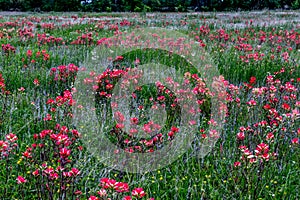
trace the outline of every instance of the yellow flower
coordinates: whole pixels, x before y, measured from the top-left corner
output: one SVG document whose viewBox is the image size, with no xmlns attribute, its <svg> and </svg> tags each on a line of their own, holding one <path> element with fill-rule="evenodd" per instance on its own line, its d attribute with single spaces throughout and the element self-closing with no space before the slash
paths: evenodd
<svg viewBox="0 0 300 200">
<path fill-rule="evenodd" d="M 22 161 L 22 158 L 20 158 L 17 162 L 18 166 Z"/>
<path fill-rule="evenodd" d="M 211 176 L 212 175 L 205 175 L 205 177 L 209 179 Z"/>
</svg>

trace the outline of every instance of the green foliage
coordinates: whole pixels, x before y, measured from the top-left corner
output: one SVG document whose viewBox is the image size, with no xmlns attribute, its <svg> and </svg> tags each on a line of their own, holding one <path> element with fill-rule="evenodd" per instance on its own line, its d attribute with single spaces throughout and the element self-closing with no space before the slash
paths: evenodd
<svg viewBox="0 0 300 200">
<path fill-rule="evenodd" d="M 291 31 L 295 26 L 296 12 L 290 13 L 262 12 L 262 14 L 247 12 L 234 17 L 226 17 L 226 21 L 205 22 L 203 32 L 194 30 L 202 26 L 203 20 L 198 18 L 217 19 L 219 13 L 203 13 L 208 15 L 196 15 L 198 24 L 192 24 L 194 17 L 183 14 L 173 14 L 182 17 L 174 20 L 187 20 L 189 29 L 185 31 L 186 25 L 175 24 L 179 31 L 191 33 L 191 37 L 199 36 L 205 45 L 205 51 L 209 53 L 222 74 L 230 84 L 226 91 L 228 110 L 225 123 L 218 142 L 209 154 L 203 158 L 197 158 L 199 142 L 204 141 L 204 135 L 208 133 L 205 126 L 195 133 L 195 141 L 191 145 L 191 149 L 171 164 L 159 170 L 140 174 L 133 174 L 112 170 L 110 166 L 103 166 L 103 158 L 94 156 L 93 152 L 87 151 L 88 143 L 94 142 L 81 140 L 70 145 L 72 162 L 64 166 L 65 170 L 75 167 L 80 170 L 80 174 L 76 179 L 64 178 L 56 166 L 60 166 L 58 159 L 59 149 L 47 134 L 47 139 L 34 139 L 34 134 L 39 134 L 43 130 L 53 130 L 56 124 L 66 125 L 69 130 L 73 130 L 70 116 L 71 107 L 65 105 L 45 104 L 50 99 L 55 100 L 74 84 L 74 76 L 68 76 L 67 80 L 55 78 L 60 72 L 52 73 L 52 68 L 73 63 L 77 66 L 84 66 L 82 61 L 96 46 L 96 41 L 113 36 L 114 30 L 96 28 L 97 20 L 90 23 L 73 24 L 68 27 L 63 27 L 50 16 L 55 16 L 59 19 L 65 15 L 69 15 L 68 20 L 73 19 L 70 13 L 57 15 L 35 14 L 43 20 L 34 24 L 36 37 L 22 40 L 19 34 L 20 27 L 13 29 L 9 26 L 2 29 L 0 34 L 9 34 L 10 38 L 0 38 L 1 44 L 9 43 L 16 48 L 16 52 L 2 51 L 0 55 L 0 73 L 3 77 L 6 90 L 10 91 L 9 95 L 3 93 L 0 86 L 0 141 L 7 140 L 5 136 L 11 132 L 17 135 L 18 147 L 11 144 L 9 157 L 2 157 L 0 151 L 0 199 L 22 199 L 26 200 L 39 199 L 88 199 L 89 195 L 98 193 L 99 178 L 106 177 L 113 178 L 120 182 L 126 182 L 135 187 L 142 187 L 148 195 L 157 199 L 171 200 L 182 199 L 299 199 L 300 144 L 292 144 L 291 136 L 299 138 L 300 118 L 287 117 L 292 111 L 298 116 L 299 91 L 289 91 L 290 82 L 297 90 L 300 86 L 299 55 L 300 44 L 297 43 L 298 29 L 295 41 L 291 39 Z M 119 66 L 135 65 L 136 58 L 140 59 L 139 67 L 150 63 L 159 63 L 180 70 L 182 76 L 186 72 L 196 73 L 196 69 L 183 57 L 176 54 L 168 54 L 163 50 L 148 49 L 125 52 Z M 135 14 L 126 13 L 109 14 L 79 13 L 77 17 L 113 17 L 107 27 L 120 19 L 130 20 L 131 26 L 119 26 L 120 32 L 131 31 L 139 24 L 143 29 L 148 27 L 138 23 L 144 19 Z M 130 106 L 143 101 L 144 109 L 139 114 L 142 123 L 147 120 L 144 114 L 152 104 L 149 97 L 156 97 L 158 92 L 152 83 L 135 90 L 137 102 L 132 101 Z M 270 158 L 267 162 L 259 157 L 257 162 L 251 163 L 238 146 L 245 145 L 254 153 L 258 144 L 263 141 L 268 142 Z M 49 0 L 19 1 L 18 9 L 39 7 L 43 10 L 64 9 L 57 0 L 55 5 Z M 97 11 L 120 11 L 130 7 L 128 1 L 112 0 L 103 4 L 99 1 Z M 42 165 L 44 161 L 61 175 L 54 181 L 41 173 L 34 177 L 33 173 L 36 169 L 43 170 Z M 162 0 L 144 1 L 139 5 L 133 5 L 144 10 L 152 9 L 158 11 L 168 2 Z M 38 44 L 37 34 L 44 34 L 57 38 L 62 37 L 65 45 L 50 42 Z M 72 41 L 91 31 L 94 44 L 71 45 Z M 262 22 L 267 18 L 274 20 L 287 20 L 288 24 L 280 24 L 276 26 L 256 26 L 255 22 Z M 253 5 L 246 2 L 239 5 L 237 1 L 224 1 L 227 9 L 246 8 Z M 261 60 L 242 61 L 240 57 L 257 52 L 266 54 Z M 23 152 L 33 144 L 45 144 L 44 148 L 33 148 L 32 159 L 25 159 Z M 189 3 L 218 10 L 221 6 L 216 3 L 203 4 L 198 0 Z M 153 26 L 162 27 L 165 14 L 154 13 L 156 21 Z M 253 25 L 236 30 L 232 28 L 232 24 L 245 24 L 250 18 L 254 21 Z M 173 124 L 169 119 L 176 118 L 179 113 L 166 109 L 167 115 L 166 125 Z M 234 46 L 241 43 L 250 45 L 255 49 L 247 51 L 235 49 Z M 282 7 L 281 1 L 260 1 L 264 6 L 273 4 L 274 8 Z M 42 49 L 51 56 L 48 61 L 37 55 Z M 0 1 L 1 9 L 9 9 L 12 1 Z M 267 74 L 274 74 L 274 84 L 265 84 Z M 242 127 L 246 128 L 244 141 L 236 138 Z M 44 121 L 45 114 L 54 112 L 52 108 L 56 109 L 56 114 L 52 113 L 53 121 Z M 116 121 L 111 121 L 113 115 L 103 115 L 109 125 L 114 126 Z M 44 23 L 54 22 L 56 26 L 52 29 L 43 28 Z M 17 184 L 16 180 L 19 175 L 28 180 L 23 184 Z M 170 4 L 185 7 L 183 1 L 172 0 Z M 299 0 L 290 1 L 292 8 L 299 8 Z M 282 59 L 282 55 L 285 51 L 289 53 L 288 63 Z M 31 16 L 21 18 L 20 23 L 31 21 Z M 223 28 L 229 39 L 222 37 L 219 26 Z M 77 8 L 96 11 L 96 7 L 90 6 Z M 74 197 L 73 192 L 79 189 L 84 194 Z M 247 38 L 245 42 L 231 41 L 240 37 Z M 257 106 L 251 106 L 247 104 L 251 100 L 256 100 Z M 267 36 L 264 43 L 259 40 L 262 33 Z M 10 22 L 15 22 L 20 16 L 11 16 Z M 247 82 L 256 76 L 256 82 L 252 85 Z M 274 133 L 274 139 L 265 139 L 270 133 Z M 167 109 L 172 99 L 166 97 Z M 290 111 L 283 107 L 286 103 L 290 104 Z M 265 104 L 271 104 L 273 109 L 267 110 Z M 276 37 L 273 41 L 267 38 L 270 34 Z M 281 45 L 282 51 L 271 51 Z M 67 188 L 66 195 L 58 188 Z M 32 50 L 32 56 L 27 56 L 27 50 Z M 83 151 L 79 152 L 78 145 L 83 145 Z M 50 190 L 44 190 L 46 184 L 50 186 Z M 118 195 L 110 199 L 122 199 Z M 280 71 L 283 67 L 286 72 L 274 73 Z M 9 20 L 4 16 L 1 22 Z M 240 161 L 240 165 L 235 165 L 235 161 Z M 34 79 L 39 81 L 38 85 L 34 83 Z M 76 126 L 84 130 L 89 128 Z M 279 154 L 273 157 L 272 152 Z M 274 118 L 270 115 L 274 110 Z M 138 19 L 132 19 L 134 14 Z M 265 120 L 269 125 L 263 125 Z M 206 105 L 207 110 L 212 106 Z M 103 71 L 96 70 L 97 74 Z M 273 53 L 275 58 L 270 58 Z M 14 30 L 8 33 L 8 29 Z"/>
<path fill-rule="evenodd" d="M 293 0 L 292 7 L 294 9 L 300 9 L 300 0 L 295 0 L 294 2 Z"/>
<path fill-rule="evenodd" d="M 6 0 L 0 0 L 0 10 L 8 10 L 10 7 L 10 2 Z"/>
<path fill-rule="evenodd" d="M 0 0 L 0 10 L 11 10 L 34 11 L 38 10 L 45 11 L 82 11 L 89 12 L 87 11 L 98 12 L 117 12 L 132 11 L 137 12 L 164 11 L 171 11 L 186 12 L 187 10 L 208 11 L 237 10 L 244 10 L 263 9 L 267 8 L 270 9 L 285 8 L 300 9 L 300 0 L 244 0 L 246 1 L 234 0 L 184 0 L 132 0 L 128 1 L 124 0 L 94 0 L 90 2 L 86 0 Z"/>
</svg>

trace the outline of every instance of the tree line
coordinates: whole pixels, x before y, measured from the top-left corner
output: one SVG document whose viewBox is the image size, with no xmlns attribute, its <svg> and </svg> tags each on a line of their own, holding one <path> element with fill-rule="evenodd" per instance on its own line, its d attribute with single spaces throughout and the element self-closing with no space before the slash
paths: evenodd
<svg viewBox="0 0 300 200">
<path fill-rule="evenodd" d="M 300 9 L 300 0 L 0 0 L 0 10 L 29 11 L 74 11 L 97 12 L 152 12 L 154 11 L 169 12 L 202 11 L 226 11 L 243 10 L 272 9 Z"/>
</svg>

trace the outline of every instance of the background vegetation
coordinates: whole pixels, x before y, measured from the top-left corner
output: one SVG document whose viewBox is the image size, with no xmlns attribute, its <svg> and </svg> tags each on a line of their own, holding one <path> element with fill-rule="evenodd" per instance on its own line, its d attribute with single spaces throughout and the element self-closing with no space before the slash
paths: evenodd
<svg viewBox="0 0 300 200">
<path fill-rule="evenodd" d="M 266 8 L 271 9 L 300 9 L 300 0 L 128 0 L 130 1 L 124 0 L 0 0 L 0 10 L 32 11 L 83 11 L 106 12 L 126 12 L 130 11 L 135 12 L 142 12 L 161 11 L 165 12 L 184 11 L 216 11 L 245 10 L 262 9 Z"/>
<path fill-rule="evenodd" d="M 300 11 L 269 11 L 263 11 L 230 13 L 226 12 L 172 13 L 129 13 L 98 13 L 94 12 L 78 13 L 73 12 L 19 13 L 0 16 L 0 200 L 18 199 L 31 200 L 39 199 L 54 200 L 72 199 L 87 200 L 111 199 L 116 200 L 127 199 L 161 200 L 255 199 L 259 200 L 300 199 L 300 91 L 300 28 Z M 176 59 L 166 59 L 153 51 L 151 56 L 137 48 L 136 44 L 147 44 L 145 39 L 151 39 L 161 49 L 168 44 L 169 48 L 180 50 L 183 44 L 155 35 L 146 38 L 138 37 L 139 31 L 137 27 L 146 28 L 159 27 L 185 34 L 199 44 L 210 56 L 224 78 L 222 82 L 226 88 L 226 102 L 228 109 L 225 123 L 219 139 L 210 153 L 205 158 L 198 158 L 200 142 L 206 141 L 211 132 L 206 129 L 206 125 L 215 124 L 211 120 L 199 127 L 200 131 L 195 131 L 195 140 L 190 149 L 173 163 L 159 170 L 141 174 L 135 174 L 116 170 L 110 165 L 104 165 L 104 158 L 92 154 L 88 143 L 99 140 L 85 140 L 84 133 L 90 131 L 87 126 L 78 126 L 72 118 L 74 108 L 83 108 L 78 99 L 71 96 L 77 71 L 84 69 L 88 60 L 93 60 L 93 49 L 100 47 L 110 48 L 111 37 L 116 36 L 116 44 L 123 44 L 123 38 L 127 38 L 125 47 L 136 49 L 126 54 L 118 55 L 115 64 L 106 68 L 122 66 L 142 65 L 152 57 L 152 62 L 177 67 Z M 97 94 L 110 96 L 112 87 L 115 83 L 116 73 L 103 72 L 103 66 L 91 63 L 95 72 L 87 73 L 88 79 L 83 79 L 83 84 L 96 90 Z M 76 2 L 48 1 L 41 6 L 41 10 L 70 10 L 76 5 L 82 9 Z M 104 133 L 127 148 L 138 140 L 122 133 L 117 139 L 117 126 L 113 131 Z M 134 105 L 143 106 L 145 111 L 149 110 L 150 98 L 143 86 Z M 202 88 L 201 76 L 194 76 L 191 70 L 186 76 L 191 83 L 197 81 Z M 154 99 L 159 95 L 161 100 L 165 99 L 167 109 L 171 98 L 155 92 Z M 98 1 L 99 9 L 114 11 L 116 7 L 110 7 Z M 108 127 L 115 126 L 116 119 L 107 117 Z M 158 144 L 149 137 L 145 143 L 151 147 Z M 164 139 L 175 134 L 171 131 L 166 131 Z M 15 1 L 13 5 L 25 5 L 25 1 Z M 98 8 L 94 4 L 86 5 L 85 9 Z M 125 3 L 118 7 L 121 11 L 127 7 Z M 194 92 L 208 91 L 198 87 Z M 133 4 L 127 9 L 133 9 L 137 6 Z M 35 6 L 42 5 L 35 0 Z M 153 11 L 156 6 L 149 6 Z"/>
</svg>

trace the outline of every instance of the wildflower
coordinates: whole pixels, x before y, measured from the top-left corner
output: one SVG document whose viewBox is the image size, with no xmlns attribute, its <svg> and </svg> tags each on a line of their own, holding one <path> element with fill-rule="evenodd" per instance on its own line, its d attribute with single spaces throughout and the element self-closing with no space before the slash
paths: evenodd
<svg viewBox="0 0 300 200">
<path fill-rule="evenodd" d="M 268 161 L 270 157 L 268 153 L 267 153 L 265 155 L 264 153 L 261 157 L 265 160 Z"/>
<path fill-rule="evenodd" d="M 240 140 L 244 140 L 245 139 L 245 135 L 244 132 L 239 132 L 237 135 L 237 139 Z"/>
<path fill-rule="evenodd" d="M 52 173 L 49 175 L 50 179 L 55 180 L 59 178 L 59 175 L 56 173 Z"/>
<path fill-rule="evenodd" d="M 39 170 L 37 168 L 33 173 L 32 171 L 32 175 L 37 176 L 39 175 Z"/>
<path fill-rule="evenodd" d="M 249 83 L 252 85 L 256 83 L 256 77 L 251 77 Z"/>
<path fill-rule="evenodd" d="M 106 178 L 101 178 L 100 183 L 100 184 L 104 189 L 111 188 L 115 185 L 116 181 L 112 179 Z"/>
<path fill-rule="evenodd" d="M 24 89 L 26 88 L 22 87 L 17 90 L 20 92 L 24 92 L 26 90 Z"/>
<path fill-rule="evenodd" d="M 270 140 L 274 138 L 274 134 L 272 133 L 268 133 L 266 137 L 267 140 Z"/>
<path fill-rule="evenodd" d="M 17 184 L 21 184 L 27 182 L 27 181 L 24 177 L 20 176 L 18 176 L 16 180 L 17 180 Z"/>
<path fill-rule="evenodd" d="M 0 140 L 0 151 L 5 151 L 8 147 L 9 144 L 7 142 Z"/>
<path fill-rule="evenodd" d="M 115 59 L 115 61 L 122 61 L 123 60 L 123 56 L 117 56 Z"/>
<path fill-rule="evenodd" d="M 115 127 L 117 128 L 115 129 L 122 129 L 126 126 L 125 125 L 121 123 L 117 123 Z"/>
<path fill-rule="evenodd" d="M 100 45 L 104 43 L 108 38 L 101 38 L 101 39 L 97 41 L 97 45 Z"/>
<path fill-rule="evenodd" d="M 140 64 L 140 59 L 137 58 L 135 61 L 136 66 L 137 65 Z"/>
<path fill-rule="evenodd" d="M 70 154 L 71 152 L 72 151 L 66 148 L 62 148 L 60 151 L 60 156 L 64 158 L 68 157 Z"/>
<path fill-rule="evenodd" d="M 254 157 L 250 158 L 249 162 L 252 163 L 256 163 L 257 161 L 258 160 Z"/>
<path fill-rule="evenodd" d="M 136 189 L 132 190 L 132 196 L 134 196 L 140 198 L 144 197 L 146 194 L 143 189 L 144 188 L 134 188 Z"/>
<path fill-rule="evenodd" d="M 290 110 L 291 108 L 289 104 L 285 103 L 283 103 L 282 106 L 282 108 L 286 110 Z"/>
<path fill-rule="evenodd" d="M 83 193 L 79 190 L 78 190 L 73 193 L 76 195 L 81 195 Z"/>
<path fill-rule="evenodd" d="M 195 125 L 196 123 L 196 121 L 194 120 L 190 120 L 189 123 L 189 125 Z"/>
<path fill-rule="evenodd" d="M 32 50 L 27 50 L 27 56 L 30 57 L 32 56 Z"/>
<path fill-rule="evenodd" d="M 130 119 L 130 121 L 131 123 L 136 125 L 137 123 L 138 125 L 138 121 L 139 121 L 137 117 L 134 117 Z"/>
<path fill-rule="evenodd" d="M 101 196 L 99 197 L 103 197 L 107 196 L 107 191 L 106 190 L 102 188 L 103 189 L 100 189 L 97 193 Z"/>
<path fill-rule="evenodd" d="M 250 106 L 254 106 L 257 105 L 256 101 L 252 99 L 253 100 L 251 100 L 248 102 L 246 103 Z"/>
<path fill-rule="evenodd" d="M 241 166 L 241 162 L 236 161 L 238 162 L 234 162 L 234 167 L 236 167 Z"/>
<path fill-rule="evenodd" d="M 70 172 L 75 176 L 79 175 L 80 173 L 80 171 L 76 168 L 72 168 Z"/>
<path fill-rule="evenodd" d="M 46 118 L 45 116 L 43 120 L 46 121 L 51 121 L 52 120 L 52 116 L 50 114 L 46 114 Z"/>
<path fill-rule="evenodd" d="M 10 132 L 7 136 L 6 134 L 6 139 L 12 143 L 16 141 L 17 140 L 18 140 L 17 136 L 15 134 L 11 133 Z"/>
<path fill-rule="evenodd" d="M 28 158 L 32 158 L 31 153 L 30 151 L 25 151 L 22 155 L 24 156 L 22 157 Z"/>
<path fill-rule="evenodd" d="M 171 130 L 168 134 L 168 135 L 171 139 L 174 135 L 174 132 L 172 131 Z"/>
<path fill-rule="evenodd" d="M 99 200 L 99 198 L 95 196 L 90 196 L 88 200 Z"/>
<path fill-rule="evenodd" d="M 118 192 L 127 192 L 129 190 L 129 186 L 128 183 L 118 182 L 116 182 L 113 188 Z"/>
<path fill-rule="evenodd" d="M 54 171 L 53 167 L 50 166 L 46 168 L 43 172 L 47 174 L 50 174 L 54 172 Z"/>
<path fill-rule="evenodd" d="M 267 154 L 269 150 L 269 146 L 267 144 L 263 143 L 260 144 L 256 146 L 258 147 L 255 149 L 256 155 L 261 154 Z"/>
<path fill-rule="evenodd" d="M 171 126 L 171 131 L 175 133 L 177 133 L 179 130 L 179 128 L 173 126 L 172 128 Z"/>
<path fill-rule="evenodd" d="M 13 46 L 9 44 L 2 44 L 2 50 L 5 52 L 3 53 L 9 54 L 7 53 L 11 52 L 15 53 L 16 48 Z"/>
<path fill-rule="evenodd" d="M 299 144 L 299 138 L 294 138 L 291 140 L 292 144 Z"/>
<path fill-rule="evenodd" d="M 39 84 L 40 84 L 38 79 L 34 79 L 33 83 L 35 84 L 33 85 L 39 86 Z"/>
</svg>

